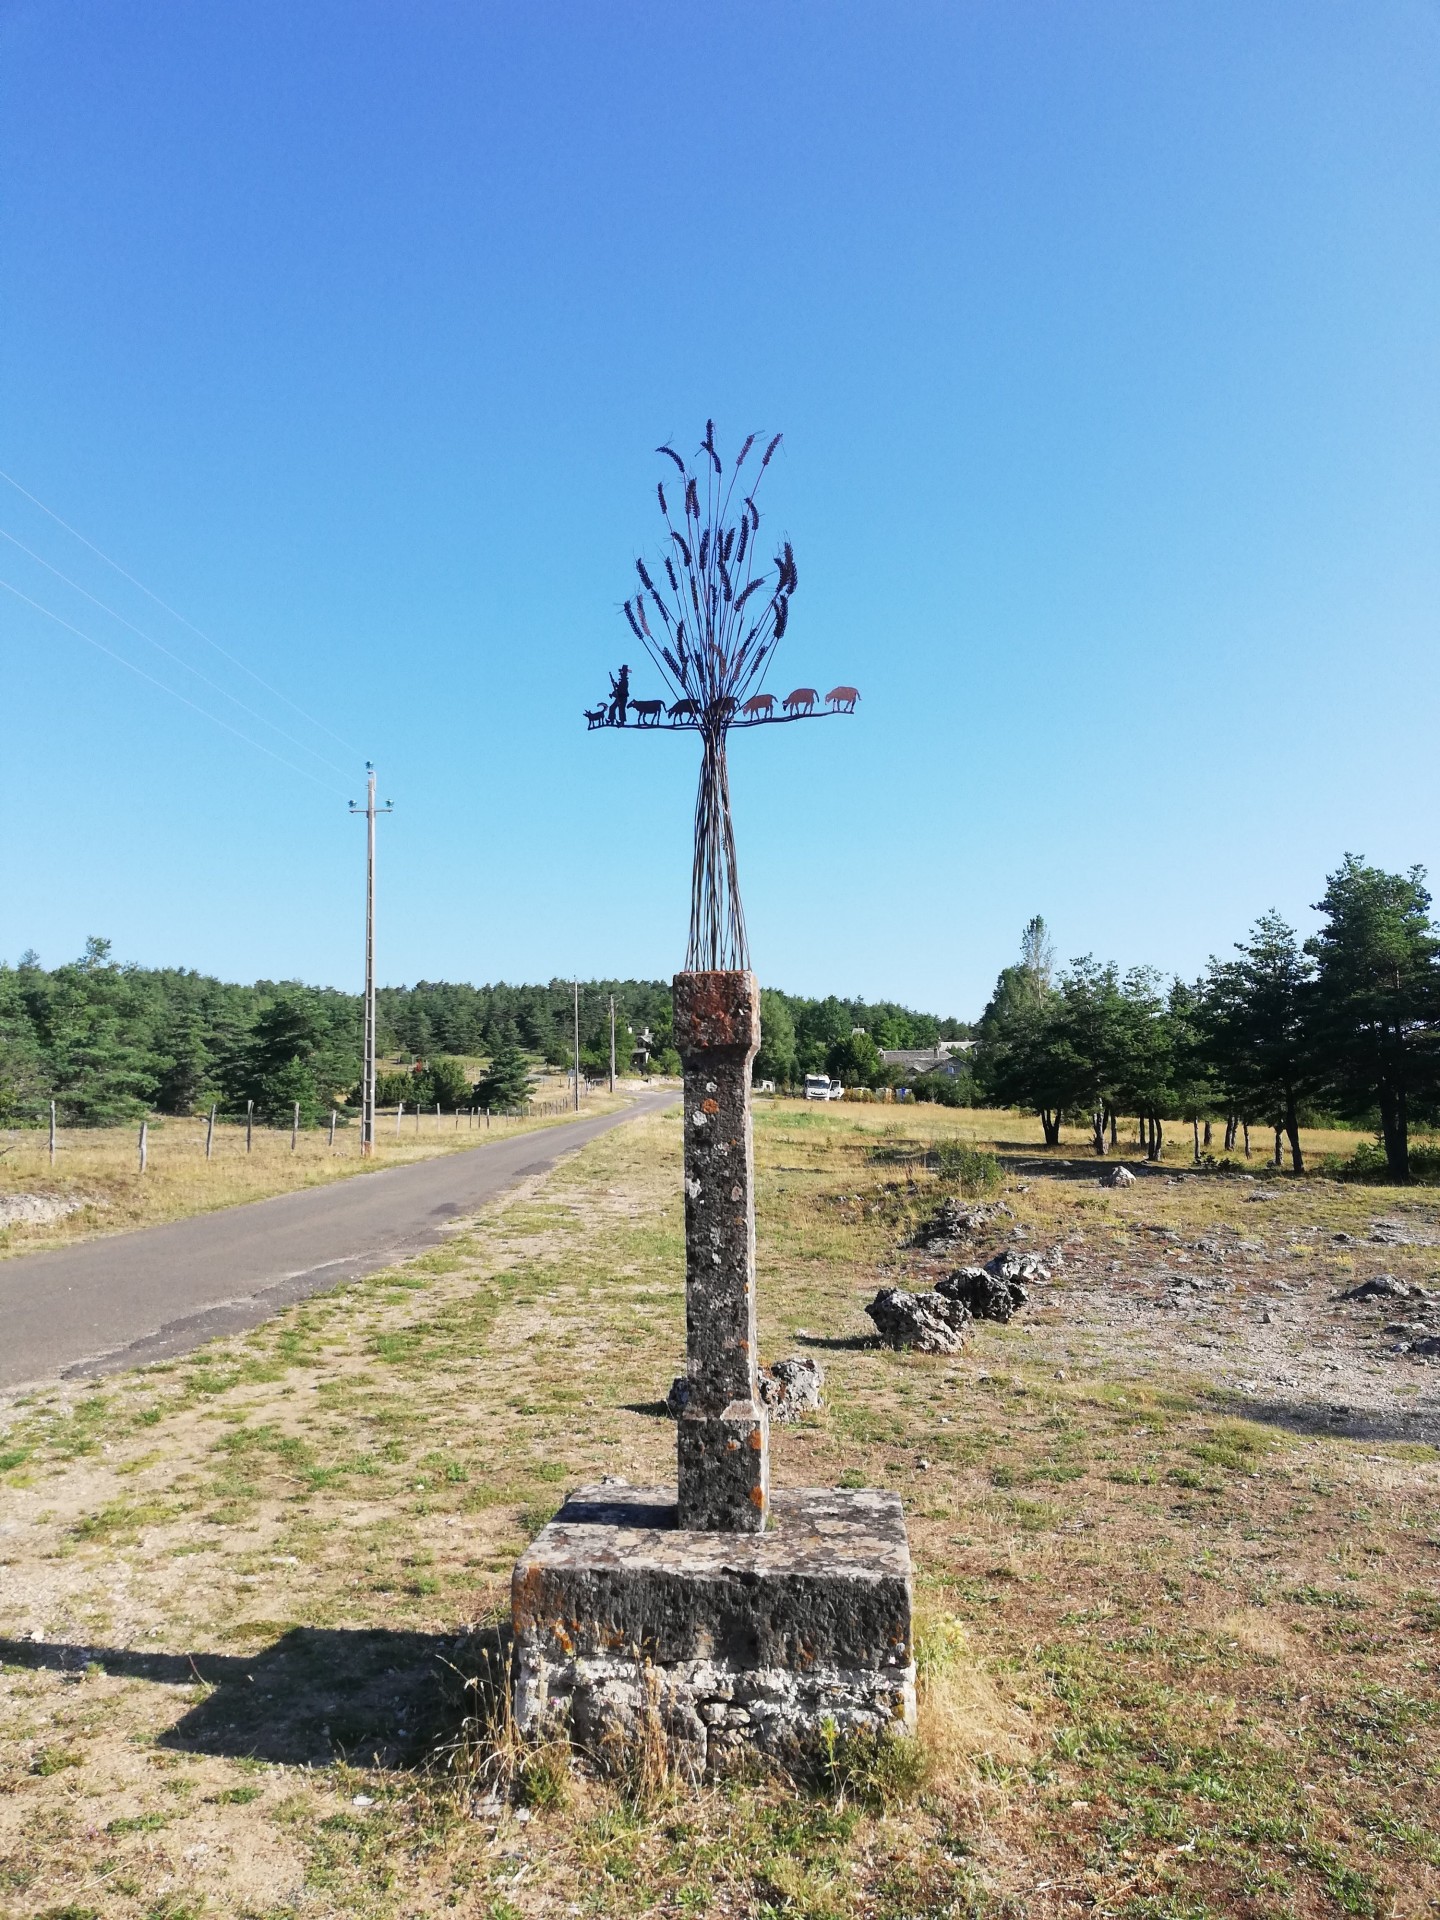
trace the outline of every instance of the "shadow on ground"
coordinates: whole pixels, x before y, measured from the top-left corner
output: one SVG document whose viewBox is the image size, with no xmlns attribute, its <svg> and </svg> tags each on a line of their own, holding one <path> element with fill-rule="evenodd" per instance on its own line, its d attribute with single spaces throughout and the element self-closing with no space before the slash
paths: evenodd
<svg viewBox="0 0 1440 1920">
<path fill-rule="evenodd" d="M 458 1637 L 388 1630 L 294 1627 L 252 1655 L 162 1652 L 0 1638 L 0 1661 L 8 1666 L 54 1671 L 78 1680 L 96 1665 L 112 1676 L 207 1690 L 156 1743 L 171 1750 L 292 1765 L 330 1765 L 340 1760 L 362 1767 L 405 1768 L 419 1766 L 467 1712 L 467 1683 L 494 1664 L 499 1644 L 495 1630 Z"/>
<path fill-rule="evenodd" d="M 1146 1162 L 1142 1154 L 1130 1158 L 1122 1148 L 1113 1149 L 1104 1157 L 1092 1155 L 1076 1158 L 1042 1156 L 1017 1146 L 1010 1150 L 1001 1142 L 997 1155 L 1007 1174 L 1028 1178 L 1048 1177 L 1062 1181 L 1097 1184 L 1118 1166 L 1125 1166 L 1138 1180 L 1172 1179 L 1180 1175 L 1201 1177 L 1201 1170 Z"/>
<path fill-rule="evenodd" d="M 1433 1445 L 1440 1441 L 1440 1408 L 1433 1397 L 1410 1408 L 1370 1409 L 1323 1401 L 1291 1400 L 1266 1400 L 1220 1389 L 1210 1389 L 1209 1402 L 1227 1415 L 1309 1437 L 1318 1435 L 1379 1442 L 1400 1442 Z"/>
</svg>

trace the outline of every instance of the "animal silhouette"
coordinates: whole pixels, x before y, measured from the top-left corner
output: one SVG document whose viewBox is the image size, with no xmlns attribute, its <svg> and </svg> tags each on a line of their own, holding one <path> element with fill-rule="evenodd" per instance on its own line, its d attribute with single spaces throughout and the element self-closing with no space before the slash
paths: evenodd
<svg viewBox="0 0 1440 1920">
<path fill-rule="evenodd" d="M 785 699 L 782 704 L 786 713 L 792 715 L 800 713 L 813 713 L 818 697 L 817 691 L 812 688 L 799 688 L 792 691 Z"/>
<path fill-rule="evenodd" d="M 586 709 L 584 713 L 588 726 L 592 729 L 605 723 L 607 707 L 603 704 L 595 709 Z"/>
<path fill-rule="evenodd" d="M 835 711 L 853 712 L 860 695 L 857 689 L 851 686 L 842 685 L 834 688 L 826 695 L 826 703 Z"/>
<path fill-rule="evenodd" d="M 744 716 L 752 718 L 763 716 L 768 718 L 773 716 L 775 704 L 775 696 L 768 694 L 757 694 L 746 701 L 740 710 Z"/>
<path fill-rule="evenodd" d="M 738 708 L 738 702 L 732 697 L 724 697 L 713 702 L 708 710 L 712 717 L 724 721 L 728 721 L 734 717 Z"/>
<path fill-rule="evenodd" d="M 686 698 L 675 702 L 668 710 L 669 717 L 673 720 L 692 718 L 698 717 L 698 705 L 694 699 Z"/>
<path fill-rule="evenodd" d="M 657 724 L 664 709 L 664 702 L 660 699 L 649 699 L 630 702 L 631 709 L 636 716 L 637 724 Z"/>
</svg>

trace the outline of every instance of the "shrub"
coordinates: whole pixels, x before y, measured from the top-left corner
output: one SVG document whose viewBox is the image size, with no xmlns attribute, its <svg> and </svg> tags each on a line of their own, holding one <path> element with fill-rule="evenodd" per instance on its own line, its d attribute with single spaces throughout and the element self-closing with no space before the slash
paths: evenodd
<svg viewBox="0 0 1440 1920">
<path fill-rule="evenodd" d="M 1327 1156 L 1322 1162 L 1323 1171 L 1335 1177 L 1363 1183 L 1390 1184 L 1391 1177 L 1384 1149 L 1379 1143 L 1364 1142 L 1349 1157 Z M 1409 1157 L 1412 1182 L 1427 1185 L 1440 1185 L 1440 1140 L 1429 1138 L 1413 1141 L 1410 1146 Z"/>
<path fill-rule="evenodd" d="M 427 1060 L 423 1068 L 415 1077 L 415 1098 L 428 1107 L 438 1105 L 451 1110 L 469 1105 L 473 1096 L 464 1062 L 455 1056 L 437 1055 Z"/>
<path fill-rule="evenodd" d="M 968 1197 L 976 1197 L 993 1193 L 999 1189 L 1003 1176 L 1001 1165 L 995 1153 L 977 1149 L 957 1141 L 941 1141 L 934 1150 L 935 1165 L 940 1178 L 957 1186 L 962 1194 Z"/>
</svg>

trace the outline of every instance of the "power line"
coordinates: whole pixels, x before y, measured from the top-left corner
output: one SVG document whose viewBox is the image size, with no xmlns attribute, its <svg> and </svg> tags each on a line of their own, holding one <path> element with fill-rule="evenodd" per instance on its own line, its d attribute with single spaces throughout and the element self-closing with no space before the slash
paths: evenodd
<svg viewBox="0 0 1440 1920">
<path fill-rule="evenodd" d="M 309 722 L 358 755 L 360 749 L 305 710 L 172 607 L 157 594 L 25 488 L 7 472 L 0 468 L 0 477 L 152 600 L 167 613 Z"/>
<path fill-rule="evenodd" d="M 170 686 L 144 671 L 124 656 L 75 626 L 24 593 L 7 580 L 0 578 L 0 585 L 23 602 L 130 670 L 145 681 L 170 695 L 236 737 L 321 787 L 326 791 L 337 791 L 309 770 L 294 763 L 262 743 L 252 738 Z"/>
<path fill-rule="evenodd" d="M 305 753 L 309 753 L 336 772 L 344 774 L 347 770 L 261 714 L 135 624 L 66 575 L 4 528 L 0 528 L 0 535 L 63 582 L 188 672 L 192 673 L 206 685 L 239 707 L 262 725 L 271 729 Z"/>
</svg>

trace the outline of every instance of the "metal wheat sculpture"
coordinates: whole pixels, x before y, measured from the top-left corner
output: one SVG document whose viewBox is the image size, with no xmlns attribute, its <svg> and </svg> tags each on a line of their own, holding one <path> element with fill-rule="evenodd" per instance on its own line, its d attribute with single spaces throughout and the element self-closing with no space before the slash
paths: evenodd
<svg viewBox="0 0 1440 1920">
<path fill-rule="evenodd" d="M 777 432 L 751 462 L 760 435 L 749 434 L 728 473 L 716 447 L 713 421 L 707 421 L 695 471 L 669 444 L 657 449 L 677 470 L 655 489 L 667 540 L 658 564 L 635 560 L 640 589 L 624 606 L 626 620 L 672 692 L 673 700 L 630 700 L 628 667 L 611 679 L 611 701 L 585 715 L 591 726 L 624 726 L 632 709 L 639 729 L 682 728 L 701 733 L 703 748 L 695 815 L 695 843 L 686 971 L 748 968 L 749 957 L 732 826 L 726 750 L 729 729 L 776 721 L 774 697 L 760 691 L 784 633 L 798 578 L 790 541 L 784 539 L 774 557 L 762 558 L 757 492 L 782 438 Z M 803 687 L 785 701 L 785 719 L 813 717 L 819 695 Z M 826 697 L 831 712 L 853 711 L 857 691 L 841 686 Z"/>
</svg>

